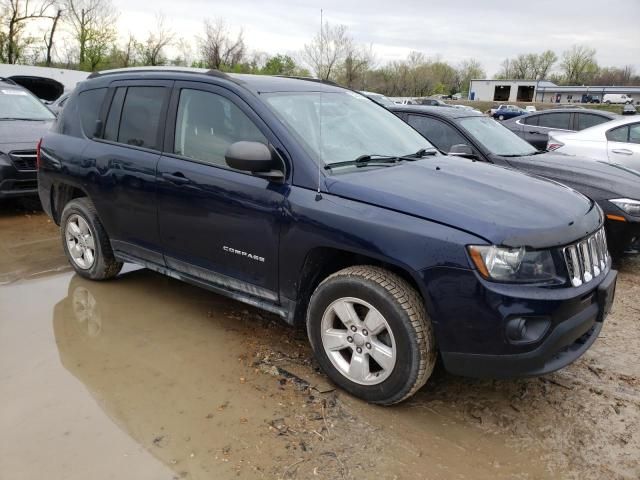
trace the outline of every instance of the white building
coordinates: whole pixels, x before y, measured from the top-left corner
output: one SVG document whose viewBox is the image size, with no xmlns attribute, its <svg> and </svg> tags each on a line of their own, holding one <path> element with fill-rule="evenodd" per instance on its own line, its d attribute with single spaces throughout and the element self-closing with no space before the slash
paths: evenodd
<svg viewBox="0 0 640 480">
<path fill-rule="evenodd" d="M 587 103 L 592 100 L 601 100 L 605 93 L 623 93 L 631 96 L 636 104 L 640 104 L 640 86 L 559 86 L 551 82 L 543 80 L 505 80 L 473 79 L 470 84 L 468 99 L 473 100 L 498 102 L 502 103 L 517 102 L 542 102 L 565 103 Z"/>
</svg>

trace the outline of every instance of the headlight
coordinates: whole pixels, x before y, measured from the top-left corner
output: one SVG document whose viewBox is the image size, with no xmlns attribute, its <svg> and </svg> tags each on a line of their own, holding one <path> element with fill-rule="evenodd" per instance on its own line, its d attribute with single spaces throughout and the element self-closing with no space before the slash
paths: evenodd
<svg viewBox="0 0 640 480">
<path fill-rule="evenodd" d="M 634 216 L 640 216 L 640 201 L 626 198 L 619 199 L 613 199 L 609 201 L 628 214 Z"/>
<path fill-rule="evenodd" d="M 515 249 L 492 246 L 469 246 L 468 248 L 471 259 L 482 276 L 488 279 L 501 282 L 528 283 L 550 281 L 556 279 L 557 275 L 554 262 L 550 250 L 527 251 L 524 247 Z"/>
</svg>

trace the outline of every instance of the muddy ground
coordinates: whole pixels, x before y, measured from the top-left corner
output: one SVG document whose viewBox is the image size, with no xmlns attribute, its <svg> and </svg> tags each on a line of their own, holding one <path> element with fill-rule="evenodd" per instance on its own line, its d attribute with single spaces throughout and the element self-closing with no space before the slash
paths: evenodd
<svg viewBox="0 0 640 480">
<path fill-rule="evenodd" d="M 303 332 L 295 331 L 272 316 L 211 293 L 130 265 L 117 280 L 101 283 L 87 282 L 71 272 L 62 253 L 57 227 L 31 205 L 13 202 L 0 207 L 0 478 L 23 479 L 280 479 L 428 479 L 573 478 L 577 479 L 640 478 L 640 259 L 628 258 L 621 264 L 616 303 L 598 341 L 578 362 L 559 372 L 540 378 L 510 381 L 482 381 L 454 377 L 440 370 L 414 398 L 396 407 L 373 407 L 336 390 L 316 368 Z"/>
</svg>

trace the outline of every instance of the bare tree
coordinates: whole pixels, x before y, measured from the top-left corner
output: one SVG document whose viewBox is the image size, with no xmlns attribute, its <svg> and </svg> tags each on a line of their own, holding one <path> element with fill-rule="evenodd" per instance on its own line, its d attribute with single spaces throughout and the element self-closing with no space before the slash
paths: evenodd
<svg viewBox="0 0 640 480">
<path fill-rule="evenodd" d="M 348 35 L 348 31 L 346 25 L 339 25 L 331 26 L 327 21 L 321 26 L 321 31 L 317 33 L 310 43 L 304 45 L 303 56 L 318 79 L 325 80 L 331 79 L 336 75 L 338 67 L 343 64 L 353 44 L 352 38 Z"/>
<path fill-rule="evenodd" d="M 204 25 L 205 32 L 204 37 L 199 40 L 200 50 L 206 67 L 214 69 L 220 69 L 223 67 L 232 68 L 243 60 L 246 53 L 246 49 L 242 31 L 233 39 L 223 18 L 215 20 L 205 20 Z"/>
<path fill-rule="evenodd" d="M 78 45 L 78 60 L 81 67 L 87 65 L 93 70 L 105 56 L 111 43 L 115 42 L 116 34 L 115 25 L 118 15 L 110 0 L 65 0 L 67 13 L 66 17 L 74 32 L 75 39 Z"/>
<path fill-rule="evenodd" d="M 173 42 L 175 35 L 166 25 L 165 17 L 161 12 L 156 15 L 156 27 L 155 31 L 150 32 L 146 41 L 142 45 L 141 57 L 144 64 L 145 65 L 155 66 L 164 64 L 168 61 L 164 55 L 164 50 Z"/>
<path fill-rule="evenodd" d="M 0 37 L 3 43 L 0 53 L 2 53 L 1 60 L 7 63 L 17 63 L 26 44 L 32 41 L 23 37 L 24 30 L 28 22 L 35 19 L 48 18 L 52 18 L 48 12 L 54 6 L 54 0 L 45 0 L 35 3 L 28 0 L 3 0 L 0 4 L 2 10 L 4 10 L 2 21 L 6 30 Z"/>
<path fill-rule="evenodd" d="M 184 38 L 180 38 L 176 43 L 176 49 L 179 55 L 171 62 L 175 65 L 187 67 L 191 65 L 193 60 L 193 52 L 192 47 L 189 41 Z"/>
<path fill-rule="evenodd" d="M 51 29 L 45 33 L 44 38 L 44 42 L 46 50 L 46 54 L 45 65 L 50 67 L 52 64 L 52 54 L 54 42 L 54 37 L 59 22 L 63 13 L 63 11 L 59 6 L 56 13 L 52 18 L 52 22 Z"/>
<path fill-rule="evenodd" d="M 569 50 L 563 52 L 560 66 L 564 76 L 564 82 L 568 84 L 580 84 L 586 82 L 598 72 L 598 65 L 595 58 L 596 50 L 582 45 L 575 45 Z"/>
<path fill-rule="evenodd" d="M 340 70 L 339 80 L 341 84 L 345 85 L 350 88 L 365 89 L 365 74 L 374 66 L 375 58 L 372 46 L 360 46 L 350 41 L 348 46 L 344 61 Z"/>
<path fill-rule="evenodd" d="M 558 59 L 556 53 L 550 50 L 547 50 L 538 55 L 537 66 L 536 79 L 541 80 L 547 78 L 553 67 Z"/>
<path fill-rule="evenodd" d="M 485 78 L 486 74 L 479 61 L 475 59 L 469 59 L 461 62 L 457 68 L 456 77 L 456 90 L 459 92 L 468 92 L 471 80 Z"/>
</svg>

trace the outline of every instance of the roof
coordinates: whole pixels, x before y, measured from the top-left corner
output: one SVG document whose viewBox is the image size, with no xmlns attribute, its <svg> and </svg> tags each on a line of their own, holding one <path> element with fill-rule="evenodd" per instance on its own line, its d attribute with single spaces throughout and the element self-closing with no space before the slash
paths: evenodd
<svg viewBox="0 0 640 480">
<path fill-rule="evenodd" d="M 330 82 L 325 82 L 314 78 L 259 75 L 227 73 L 216 70 L 185 67 L 141 67 L 107 70 L 93 73 L 88 79 L 101 78 L 112 75 L 130 78 L 173 78 L 178 77 L 187 78 L 193 76 L 225 79 L 258 93 L 303 91 L 326 92 L 333 92 L 344 91 L 344 89 Z"/>
<path fill-rule="evenodd" d="M 556 86 L 556 84 L 550 81 L 546 80 L 524 79 L 472 79 L 471 82 L 490 82 L 497 83 L 495 82 L 504 83 L 512 82 L 538 84 L 538 86 L 549 87 Z"/>
<path fill-rule="evenodd" d="M 597 94 L 608 93 L 640 93 L 640 86 L 555 86 L 557 85 L 549 86 L 544 86 L 540 85 L 539 88 L 544 91 L 561 92 L 588 92 Z"/>
<path fill-rule="evenodd" d="M 483 115 L 468 109 L 451 108 L 447 107 L 437 106 L 411 105 L 396 105 L 398 106 L 388 107 L 389 110 L 394 112 L 417 113 L 419 114 L 426 113 L 436 116 L 448 118 L 459 118 L 481 116 Z"/>
<path fill-rule="evenodd" d="M 82 81 L 87 78 L 89 72 L 65 69 L 24 65 L 10 64 L 0 64 L 0 77 L 9 77 L 16 76 L 49 78 L 57 81 L 64 85 L 64 90 L 72 90 L 78 82 Z"/>
<path fill-rule="evenodd" d="M 590 113 L 597 114 L 608 117 L 612 119 L 620 118 L 620 114 L 615 113 L 604 110 L 583 108 L 575 107 L 577 108 L 565 107 L 562 108 L 552 108 L 541 110 L 535 112 L 531 112 L 531 114 L 541 114 L 554 112 L 569 113 Z"/>
</svg>

